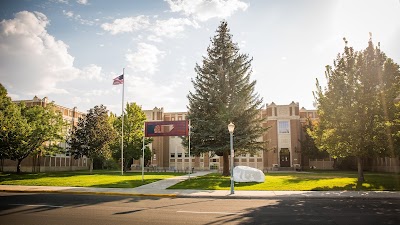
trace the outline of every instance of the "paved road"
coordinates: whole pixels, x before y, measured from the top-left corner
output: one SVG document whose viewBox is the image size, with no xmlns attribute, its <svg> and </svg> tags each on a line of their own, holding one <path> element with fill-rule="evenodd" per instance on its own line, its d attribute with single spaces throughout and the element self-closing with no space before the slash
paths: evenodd
<svg viewBox="0 0 400 225">
<path fill-rule="evenodd" d="M 0 224 L 35 224 L 48 225 L 52 224 L 63 225 L 80 224 L 95 225 L 116 224 L 120 225 L 129 224 L 231 224 L 320 224 L 328 225 L 335 224 L 349 224 L 353 225 L 362 224 L 400 224 L 400 199 L 292 199 L 288 198 L 278 199 L 222 199 L 200 198 L 161 198 L 94 195 L 80 195 L 37 193 L 8 193 L 2 192 L 0 196 Z"/>
</svg>

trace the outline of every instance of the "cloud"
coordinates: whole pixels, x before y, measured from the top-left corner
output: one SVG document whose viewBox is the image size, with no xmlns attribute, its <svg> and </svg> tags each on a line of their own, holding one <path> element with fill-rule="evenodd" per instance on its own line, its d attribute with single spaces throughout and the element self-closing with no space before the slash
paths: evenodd
<svg viewBox="0 0 400 225">
<path fill-rule="evenodd" d="M 71 98 L 71 102 L 76 105 L 78 104 L 85 103 L 89 103 L 92 101 L 88 98 L 84 98 L 76 96 Z"/>
<path fill-rule="evenodd" d="M 172 12 L 181 12 L 187 16 L 191 16 L 201 21 L 205 21 L 212 18 L 225 18 L 229 17 L 236 11 L 240 10 L 245 11 L 249 5 L 239 0 L 166 0 L 168 3 Z"/>
<path fill-rule="evenodd" d="M 136 52 L 133 52 L 129 51 L 125 56 L 127 62 L 129 63 L 128 66 L 137 72 L 144 72 L 149 74 L 153 74 L 157 71 L 158 63 L 159 58 L 163 58 L 165 56 L 165 52 L 164 51 L 160 51 L 156 46 L 149 44 L 143 43 L 139 43 Z"/>
<path fill-rule="evenodd" d="M 55 1 L 61 3 L 65 4 L 69 4 L 68 0 L 57 0 Z"/>
<path fill-rule="evenodd" d="M 90 64 L 82 69 L 80 73 L 80 78 L 91 80 L 95 79 L 96 80 L 101 81 L 103 80 L 102 73 L 101 75 L 102 68 L 96 65 L 92 64 Z"/>
<path fill-rule="evenodd" d="M 147 16 L 142 15 L 135 17 L 128 17 L 114 20 L 113 23 L 105 23 L 100 26 L 105 30 L 108 31 L 113 35 L 115 35 L 121 33 L 128 33 L 136 31 L 147 28 L 150 24 L 149 19 Z"/>
<path fill-rule="evenodd" d="M 67 16 L 69 18 L 79 22 L 80 24 L 85 25 L 89 25 L 91 26 L 95 24 L 94 22 L 89 20 L 83 19 L 82 19 L 81 15 L 75 15 L 73 11 L 69 11 L 63 10 L 63 14 Z"/>
<path fill-rule="evenodd" d="M 101 68 L 95 65 L 90 65 L 81 70 L 73 66 L 74 61 L 74 57 L 68 53 L 68 45 L 47 33 L 46 27 L 50 22 L 43 13 L 22 11 L 16 14 L 14 19 L 0 21 L 0 78 L 1 82 L 10 87 L 10 92 L 18 92 L 25 95 L 43 95 L 51 93 L 57 94 L 69 92 L 65 89 L 60 88 L 56 85 L 61 82 L 71 81 L 78 78 L 91 79 L 101 79 L 100 75 Z"/>
<path fill-rule="evenodd" d="M 159 37 L 155 35 L 150 35 L 146 38 L 150 41 L 157 42 L 162 42 L 162 39 Z"/>
<path fill-rule="evenodd" d="M 167 110 L 177 109 L 185 107 L 179 99 L 181 97 L 185 95 L 182 92 L 186 91 L 184 86 L 181 83 L 173 81 L 166 83 L 159 84 L 154 81 L 148 77 L 142 76 L 130 76 L 127 78 L 128 83 L 126 89 L 126 101 L 131 102 L 138 102 L 142 105 L 143 109 L 151 109 L 158 105 L 158 107 L 167 105 L 171 107 Z M 120 111 L 117 106 L 116 112 Z"/>
<path fill-rule="evenodd" d="M 189 19 L 183 18 L 177 18 L 179 19 L 173 18 L 171 18 L 167 20 L 157 20 L 155 24 L 151 29 L 154 33 L 157 36 L 162 37 L 162 36 L 171 38 L 177 36 L 177 35 L 185 30 L 185 26 L 191 26 L 197 28 L 200 26 L 195 22 L 190 21 Z"/>
<path fill-rule="evenodd" d="M 89 0 L 77 0 L 77 2 L 78 4 L 87 5 L 89 4 L 88 1 Z"/>
<path fill-rule="evenodd" d="M 110 93 L 110 91 L 109 90 L 105 90 L 101 89 L 99 90 L 92 90 L 85 93 L 84 96 L 97 96 L 97 97 L 106 95 Z"/>
<path fill-rule="evenodd" d="M 70 18 L 73 18 L 74 14 L 72 11 L 69 11 L 63 10 L 63 14 Z"/>
<path fill-rule="evenodd" d="M 151 33 L 147 38 L 148 40 L 156 42 L 162 42 L 161 36 L 162 37 L 172 38 L 176 37 L 185 30 L 185 26 L 191 26 L 198 29 L 199 25 L 195 21 L 191 21 L 186 18 L 172 18 L 165 20 L 156 20 L 153 24 L 150 20 L 148 16 L 141 15 L 136 17 L 126 17 L 121 19 L 117 19 L 110 23 L 105 23 L 100 26 L 106 31 L 108 31 L 113 35 L 124 33 L 132 33 L 138 31 L 147 31 Z"/>
</svg>

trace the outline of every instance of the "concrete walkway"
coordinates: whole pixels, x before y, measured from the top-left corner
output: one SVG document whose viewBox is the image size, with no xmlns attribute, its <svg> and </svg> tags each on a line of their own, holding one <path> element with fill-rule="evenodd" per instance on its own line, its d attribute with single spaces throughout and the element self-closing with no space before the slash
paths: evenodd
<svg viewBox="0 0 400 225">
<path fill-rule="evenodd" d="M 199 190 L 165 189 L 180 182 L 189 179 L 189 175 L 185 175 L 166 179 L 134 188 L 105 188 L 83 187 L 70 187 L 48 186 L 30 186 L 8 185 L 0 185 L 0 192 L 17 192 L 40 193 L 57 193 L 80 194 L 93 194 L 112 195 L 135 196 L 169 197 L 180 197 L 203 198 L 228 198 L 261 199 L 303 198 L 344 198 L 348 199 L 355 198 L 362 198 L 367 199 L 371 198 L 380 199 L 400 199 L 400 192 L 392 191 L 236 191 L 231 195 L 229 190 Z M 190 178 L 205 175 L 211 172 L 205 171 L 197 172 L 190 175 Z"/>
</svg>

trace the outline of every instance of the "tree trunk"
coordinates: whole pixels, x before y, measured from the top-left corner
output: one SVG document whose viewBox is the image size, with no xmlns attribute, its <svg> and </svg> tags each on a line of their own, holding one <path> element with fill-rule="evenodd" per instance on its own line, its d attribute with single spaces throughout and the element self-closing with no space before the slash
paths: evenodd
<svg viewBox="0 0 400 225">
<path fill-rule="evenodd" d="M 17 162 L 17 173 L 21 173 L 21 161 L 23 160 L 18 159 Z"/>
<path fill-rule="evenodd" d="M 124 172 L 126 172 L 128 170 L 130 162 L 129 160 L 123 160 L 127 162 L 124 164 Z"/>
<path fill-rule="evenodd" d="M 362 159 L 361 157 L 357 157 L 357 161 L 358 175 L 358 183 L 360 183 L 364 182 L 364 177 L 363 170 Z"/>
<path fill-rule="evenodd" d="M 224 151 L 223 154 L 223 171 L 222 175 L 225 176 L 230 176 L 230 172 L 229 167 L 230 169 L 229 164 L 230 166 L 229 157 L 229 153 L 228 151 Z"/>
<path fill-rule="evenodd" d="M 42 153 L 40 150 L 38 157 L 38 171 L 40 174 L 41 170 L 41 165 Z"/>
<path fill-rule="evenodd" d="M 90 166 L 90 174 L 92 174 L 93 170 L 93 160 L 91 157 L 90 161 L 91 159 Z"/>
<path fill-rule="evenodd" d="M 2 172 L 4 172 L 4 159 L 2 158 L 1 157 L 0 162 L 1 165 L 0 170 Z"/>
</svg>

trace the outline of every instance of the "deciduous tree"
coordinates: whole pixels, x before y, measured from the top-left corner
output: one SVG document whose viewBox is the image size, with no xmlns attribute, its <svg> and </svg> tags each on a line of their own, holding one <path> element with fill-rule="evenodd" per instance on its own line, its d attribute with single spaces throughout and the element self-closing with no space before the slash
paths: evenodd
<svg viewBox="0 0 400 225">
<path fill-rule="evenodd" d="M 86 156 L 91 159 L 90 172 L 92 172 L 93 168 L 93 158 L 106 158 L 111 157 L 111 152 L 109 146 L 111 142 L 115 140 L 116 136 L 116 132 L 109 121 L 108 116 L 108 112 L 105 106 L 101 105 L 90 109 L 87 114 L 83 117 L 79 119 L 77 126 L 72 129 L 68 142 L 70 151 L 74 156 L 76 158 Z"/>
<path fill-rule="evenodd" d="M 347 47 L 347 42 L 344 38 L 346 46 L 343 53 L 339 54 L 334 61 L 334 66 L 326 66 L 327 87 L 322 89 L 317 80 L 317 90 L 315 94 L 318 105 L 319 122 L 313 134 L 315 141 L 320 148 L 329 152 L 332 156 L 341 157 L 353 156 L 357 158 L 358 176 L 358 182 L 364 182 L 362 159 L 367 157 L 386 156 L 394 156 L 396 152 L 396 131 L 398 124 L 396 117 L 397 110 L 394 99 L 400 94 L 400 74 L 399 65 L 395 63 L 382 52 L 379 45 L 375 47 L 371 38 L 366 49 L 361 51 L 356 51 L 351 47 Z"/>
<path fill-rule="evenodd" d="M 146 116 L 142 110 L 140 106 L 135 103 L 127 103 L 124 114 L 124 153 L 124 172 L 126 170 L 133 159 L 140 159 L 142 154 L 143 140 L 144 131 L 143 133 L 144 123 L 146 120 Z M 118 134 L 118 138 L 113 144 L 113 158 L 119 160 L 121 159 L 121 129 L 122 123 L 121 116 L 117 117 L 114 115 L 115 120 L 113 121 L 113 125 Z M 151 154 L 151 152 L 147 146 L 145 149 L 145 156 Z M 153 139 L 145 138 L 145 146 L 153 141 L 151 140 Z"/>
</svg>

